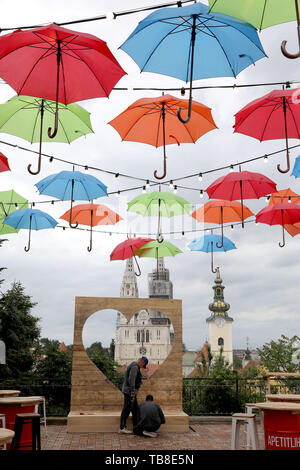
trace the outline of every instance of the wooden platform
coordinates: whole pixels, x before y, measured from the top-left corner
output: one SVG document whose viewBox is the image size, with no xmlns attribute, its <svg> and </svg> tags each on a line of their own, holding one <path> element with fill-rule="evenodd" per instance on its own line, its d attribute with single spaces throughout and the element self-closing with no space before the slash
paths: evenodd
<svg viewBox="0 0 300 470">
<path fill-rule="evenodd" d="M 120 425 L 120 416 L 121 410 L 117 411 L 101 410 L 102 411 L 85 412 L 82 415 L 77 412 L 70 412 L 67 419 L 67 432 L 70 433 L 97 432 L 101 433 L 108 432 L 118 432 Z M 160 433 L 185 433 L 189 431 L 189 416 L 183 412 L 164 411 L 166 423 L 161 426 L 159 430 Z M 127 421 L 127 428 L 132 430 L 132 419 L 130 415 Z"/>
</svg>

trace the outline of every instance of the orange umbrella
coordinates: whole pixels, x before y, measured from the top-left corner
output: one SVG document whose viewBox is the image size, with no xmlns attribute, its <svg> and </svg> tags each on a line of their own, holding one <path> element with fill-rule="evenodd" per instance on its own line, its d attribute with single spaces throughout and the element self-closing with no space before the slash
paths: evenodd
<svg viewBox="0 0 300 470">
<path fill-rule="evenodd" d="M 239 201 L 219 200 L 210 200 L 192 213 L 191 216 L 200 222 L 207 222 L 212 223 L 221 224 L 222 230 L 222 239 L 221 244 L 217 243 L 217 247 L 220 248 L 223 246 L 223 224 L 226 223 L 242 221 L 254 215 L 248 207 L 244 206 L 242 209 L 242 205 Z"/>
<path fill-rule="evenodd" d="M 80 204 L 72 208 L 71 223 L 86 225 L 90 225 L 90 246 L 87 248 L 89 252 L 92 250 L 92 227 L 99 225 L 113 225 L 122 220 L 122 217 L 104 205 L 99 205 L 91 203 L 86 204 Z M 64 214 L 59 218 L 69 221 L 71 209 Z"/>
<path fill-rule="evenodd" d="M 213 119 L 210 108 L 193 100 L 191 112 L 191 119 L 186 123 L 179 121 L 176 113 L 179 106 L 187 113 L 189 100 L 181 99 L 168 94 L 153 98 L 143 98 L 136 101 L 114 119 L 108 123 L 115 128 L 123 140 L 145 143 L 156 147 L 163 146 L 164 152 L 164 172 L 162 176 L 157 176 L 157 171 L 153 172 L 156 179 L 163 179 L 166 175 L 166 153 L 165 146 L 169 144 L 191 143 L 195 143 L 201 136 L 217 127 Z"/>
<path fill-rule="evenodd" d="M 284 227 L 287 232 L 293 237 L 300 233 L 300 223 L 296 223 L 294 224 L 285 224 Z"/>
<path fill-rule="evenodd" d="M 293 203 L 300 203 L 300 195 L 296 193 L 289 188 L 282 190 L 272 193 L 268 205 L 272 205 L 278 203 L 292 202 Z"/>
</svg>

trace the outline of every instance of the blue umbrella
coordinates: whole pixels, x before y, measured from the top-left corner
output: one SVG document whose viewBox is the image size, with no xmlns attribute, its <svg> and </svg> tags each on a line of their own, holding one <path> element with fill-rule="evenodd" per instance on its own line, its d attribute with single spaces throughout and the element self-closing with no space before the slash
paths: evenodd
<svg viewBox="0 0 300 470">
<path fill-rule="evenodd" d="M 178 111 L 178 117 L 183 122 L 188 122 L 191 116 L 192 94 L 192 85 L 193 79 L 232 76 L 236 77 L 241 71 L 266 55 L 264 51 L 255 28 L 244 21 L 218 13 L 210 12 L 207 5 L 197 2 L 196 4 L 175 8 L 163 8 L 152 13 L 142 20 L 128 38 L 120 47 L 137 63 L 141 70 L 175 77 L 190 83 L 190 92 L 188 114 L 187 119 L 182 119 L 180 107 Z"/>
<path fill-rule="evenodd" d="M 103 196 L 107 196 L 107 187 L 99 180 L 94 176 L 77 171 L 61 171 L 60 173 L 48 176 L 35 185 L 41 194 L 43 194 L 55 197 L 61 200 L 71 200 L 71 206 L 69 224 L 71 228 L 76 228 L 79 224 L 72 225 L 71 221 L 72 219 L 72 206 L 73 200 L 84 200 L 91 201 Z"/>
<path fill-rule="evenodd" d="M 223 244 L 221 247 L 219 246 L 222 242 L 222 236 L 213 234 L 207 235 L 205 235 L 197 238 L 191 242 L 188 246 L 191 251 L 200 251 L 208 253 L 211 252 L 211 269 L 213 273 L 217 272 L 213 267 L 213 252 L 218 252 L 223 251 L 225 252 L 236 248 L 235 244 L 227 237 L 223 237 Z"/>
<path fill-rule="evenodd" d="M 10 214 L 4 219 L 3 223 L 12 227 L 16 229 L 29 229 L 29 237 L 28 246 L 23 249 L 28 252 L 30 248 L 31 236 L 31 230 L 39 230 L 51 228 L 54 228 L 57 224 L 56 220 L 46 213 L 37 209 L 28 208 L 17 210 Z"/>
<path fill-rule="evenodd" d="M 295 160 L 294 167 L 292 173 L 290 174 L 296 177 L 294 178 L 296 178 L 300 177 L 300 154 Z"/>
</svg>

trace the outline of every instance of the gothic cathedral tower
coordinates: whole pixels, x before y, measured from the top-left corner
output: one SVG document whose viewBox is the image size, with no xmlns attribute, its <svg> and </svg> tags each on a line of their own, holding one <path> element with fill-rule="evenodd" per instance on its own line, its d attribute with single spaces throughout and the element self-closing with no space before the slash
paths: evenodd
<svg viewBox="0 0 300 470">
<path fill-rule="evenodd" d="M 220 270 L 217 266 L 217 275 L 215 281 L 215 286 L 213 286 L 214 294 L 214 301 L 209 306 L 209 310 L 212 312 L 210 316 L 206 321 L 208 324 L 208 341 L 211 348 L 212 356 L 216 356 L 222 348 L 224 359 L 231 364 L 233 363 L 232 340 L 232 325 L 233 319 L 229 317 L 227 312 L 230 308 L 230 304 L 224 301 L 224 287 L 222 284 L 222 280 L 220 276 Z"/>
</svg>

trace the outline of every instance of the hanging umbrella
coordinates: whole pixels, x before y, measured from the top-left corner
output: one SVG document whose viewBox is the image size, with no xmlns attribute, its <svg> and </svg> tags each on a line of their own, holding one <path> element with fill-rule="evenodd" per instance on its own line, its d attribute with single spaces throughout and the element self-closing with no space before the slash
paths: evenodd
<svg viewBox="0 0 300 470">
<path fill-rule="evenodd" d="M 90 245 L 86 248 L 90 252 L 92 249 L 92 227 L 99 225 L 113 225 L 122 220 L 122 217 L 104 205 L 95 204 L 91 203 L 92 204 L 82 204 L 72 207 L 72 214 L 70 214 L 71 210 L 69 210 L 64 214 L 60 218 L 65 220 L 69 222 L 71 217 L 71 223 L 86 225 L 90 226 Z"/>
<path fill-rule="evenodd" d="M 158 216 L 158 231 L 157 235 L 159 240 L 161 236 L 161 228 L 160 223 L 161 217 L 172 217 L 177 215 L 188 214 L 192 211 L 192 205 L 180 196 L 168 192 L 154 191 L 153 192 L 142 194 L 136 197 L 128 203 L 128 211 L 134 212 L 143 216 Z"/>
<path fill-rule="evenodd" d="M 194 143 L 204 134 L 216 128 L 214 121 L 211 114 L 211 109 L 204 105 L 194 101 L 191 110 L 192 119 L 188 123 L 180 122 L 177 118 L 177 108 L 188 109 L 188 100 L 179 99 L 170 95 L 163 95 L 155 98 L 143 98 L 136 101 L 114 119 L 108 123 L 119 133 L 123 141 L 132 141 L 145 143 L 156 147 L 163 146 L 164 164 L 164 170 L 162 175 L 158 176 L 157 171 L 153 172 L 156 179 L 163 179 L 166 175 L 166 145 L 173 144 L 188 143 Z"/>
<path fill-rule="evenodd" d="M 17 233 L 19 230 L 9 226 L 3 224 L 3 220 L 10 214 L 19 209 L 23 209 L 28 208 L 28 200 L 17 193 L 13 190 L 4 191 L 0 192 L 0 234 Z"/>
<path fill-rule="evenodd" d="M 107 187 L 99 180 L 93 176 L 77 171 L 62 171 L 56 174 L 48 176 L 35 185 L 41 195 L 42 194 L 52 196 L 62 200 L 70 200 L 71 202 L 70 215 L 69 224 L 71 228 L 76 228 L 79 224 L 72 225 L 72 210 L 73 200 L 86 200 L 91 201 L 103 196 L 107 196 Z"/>
<path fill-rule="evenodd" d="M 288 139 L 293 138 L 300 139 L 300 107 L 295 97 L 299 95 L 300 89 L 287 89 L 283 90 L 274 90 L 260 98 L 249 103 L 235 115 L 234 132 L 244 134 L 255 138 L 261 141 L 280 139 L 285 139 L 286 143 L 286 152 L 287 168 L 283 171 L 278 164 L 277 169 L 282 173 L 287 173 L 290 169 L 290 165 Z"/>
<path fill-rule="evenodd" d="M 283 41 L 281 47 L 282 52 L 286 57 L 291 59 L 300 57 L 300 21 L 299 8 L 300 4 L 299 0 L 284 0 L 284 6 L 282 0 L 254 0 L 245 2 L 233 0 L 209 0 L 210 10 L 213 12 L 221 13 L 235 17 L 248 22 L 260 30 L 275 25 L 296 20 L 297 20 L 297 25 L 299 48 L 299 52 L 295 54 L 288 53 L 286 49 L 287 41 Z"/>
<path fill-rule="evenodd" d="M 258 199 L 263 196 L 270 194 L 276 191 L 276 184 L 271 180 L 262 174 L 246 171 L 240 171 L 238 172 L 231 172 L 225 176 L 219 178 L 206 189 L 209 198 L 231 200 L 241 200 L 242 212 L 242 226 L 244 229 L 244 213 L 243 215 L 244 208 L 243 199 Z"/>
<path fill-rule="evenodd" d="M 143 245 L 148 242 L 154 240 L 150 238 L 145 238 L 140 237 L 136 238 L 129 238 L 116 246 L 110 255 L 110 261 L 117 260 L 124 260 L 128 258 L 134 257 L 136 263 L 138 268 L 138 273 L 135 273 L 137 277 L 141 275 L 141 271 L 138 263 L 135 256 L 134 252 Z"/>
<path fill-rule="evenodd" d="M 284 226 L 287 224 L 294 224 L 300 222 L 300 205 L 292 203 L 276 203 L 261 210 L 256 216 L 256 222 L 258 222 L 270 225 L 281 225 L 282 227 L 283 239 L 282 244 L 280 241 L 279 243 L 280 248 L 285 246 L 285 239 Z"/>
<path fill-rule="evenodd" d="M 289 202 L 296 203 L 300 203 L 300 195 L 296 193 L 289 188 L 288 188 L 276 192 L 271 194 L 269 201 L 269 205 L 272 205 L 278 203 L 284 203 Z"/>
<path fill-rule="evenodd" d="M 42 142 L 51 142 L 49 141 L 70 143 L 76 139 L 93 131 L 90 120 L 90 113 L 77 104 L 73 103 L 66 105 L 58 102 L 58 120 L 60 125 L 56 135 L 53 139 L 49 138 L 47 131 L 53 120 L 56 108 L 56 103 L 52 101 L 30 96 L 15 96 L 5 103 L 0 105 L 0 132 L 20 137 L 31 143 L 39 142 L 39 154 L 38 167 L 37 171 L 31 170 L 31 165 L 28 166 L 28 171 L 32 174 L 39 174 L 41 166 Z"/>
<path fill-rule="evenodd" d="M 192 5 L 175 8 L 162 8 L 152 13 L 142 20 L 120 48 L 126 52 L 137 64 L 142 72 L 152 72 L 174 77 L 190 83 L 188 115 L 184 120 L 178 107 L 178 116 L 184 123 L 191 119 L 192 89 L 193 80 L 207 78 L 231 76 L 235 77 L 243 70 L 266 55 L 254 27 L 240 20 L 216 13 L 211 14 L 207 5 L 198 2 Z"/>
<path fill-rule="evenodd" d="M 206 203 L 202 206 L 195 210 L 191 215 L 194 218 L 199 222 L 204 222 L 220 224 L 221 226 L 221 242 L 220 246 L 217 241 L 217 247 L 220 248 L 222 247 L 224 239 L 223 228 L 223 223 L 238 222 L 244 220 L 254 215 L 250 210 L 250 209 L 245 206 L 242 207 L 241 203 L 236 201 L 216 200 L 211 200 Z"/>
<path fill-rule="evenodd" d="M 293 237 L 299 234 L 300 232 L 300 222 L 293 224 L 286 224 L 284 225 L 284 229 Z"/>
<path fill-rule="evenodd" d="M 28 208 L 26 209 L 21 209 L 17 210 L 10 214 L 5 218 L 3 223 L 8 225 L 16 229 L 29 229 L 29 235 L 28 246 L 23 249 L 27 252 L 30 250 L 31 238 L 31 230 L 40 230 L 44 229 L 53 228 L 57 225 L 57 222 L 48 214 L 37 209 Z"/>
<path fill-rule="evenodd" d="M 50 138 L 54 138 L 58 130 L 58 112 L 59 102 L 65 104 L 98 97 L 108 97 L 112 89 L 125 73 L 107 46 L 105 42 L 93 35 L 67 29 L 54 24 L 27 30 L 20 29 L 0 37 L 0 76 L 20 95 L 36 96 L 56 101 L 55 124 L 53 132 L 51 128 L 47 129 Z"/>
<path fill-rule="evenodd" d="M 160 242 L 156 240 L 154 240 L 144 244 L 139 248 L 135 251 L 135 255 L 141 257 L 147 257 L 156 258 L 157 262 L 157 272 L 158 270 L 158 259 L 169 256 L 175 256 L 180 253 L 182 253 L 182 251 L 174 245 L 168 241 L 164 241 Z"/>
<path fill-rule="evenodd" d="M 0 151 L 0 172 L 9 171 L 10 171 L 10 169 L 7 157 L 3 154 Z"/>
<path fill-rule="evenodd" d="M 213 252 L 218 252 L 222 251 L 225 252 L 231 250 L 236 249 L 235 245 L 228 237 L 223 237 L 223 241 L 221 235 L 209 234 L 205 234 L 205 235 L 197 238 L 191 242 L 188 246 L 191 251 L 200 251 L 208 253 L 211 253 L 211 270 L 214 274 L 218 271 L 214 269 L 213 262 Z M 219 246 L 222 241 L 222 246 Z"/>
</svg>

